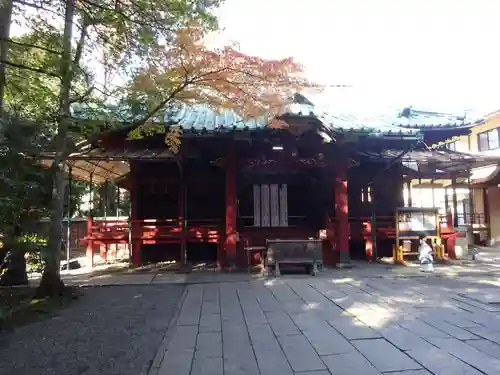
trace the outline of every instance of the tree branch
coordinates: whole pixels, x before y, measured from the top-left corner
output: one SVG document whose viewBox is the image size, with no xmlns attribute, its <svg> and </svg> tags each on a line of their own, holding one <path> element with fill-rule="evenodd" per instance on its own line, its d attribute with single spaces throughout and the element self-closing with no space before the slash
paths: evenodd
<svg viewBox="0 0 500 375">
<path fill-rule="evenodd" d="M 58 12 L 55 10 L 44 7 L 44 5 L 38 5 L 33 3 L 27 2 L 23 0 L 13 0 L 13 3 L 18 4 L 32 8 L 49 12 L 58 16 L 62 16 L 63 14 Z"/>
<path fill-rule="evenodd" d="M 26 70 L 53 77 L 60 79 L 62 78 L 58 75 L 54 73 L 48 72 L 41 69 L 30 67 L 20 64 L 18 64 L 11 62 L 3 60 L 0 60 L 0 63 L 13 67 Z"/>
<path fill-rule="evenodd" d="M 70 99 L 70 104 L 77 103 L 82 101 L 89 97 L 93 92 L 95 88 L 96 87 L 92 86 L 86 90 L 86 92 L 79 96 L 76 96 Z"/>
<path fill-rule="evenodd" d="M 135 128 L 143 125 L 150 119 L 160 110 L 167 104 L 172 100 L 183 90 L 192 82 L 187 80 L 186 80 L 174 90 L 164 99 L 151 111 L 146 116 L 139 120 L 134 121 L 131 125 L 131 127 Z"/>
<path fill-rule="evenodd" d="M 14 44 L 15 45 L 29 48 L 33 48 L 45 51 L 49 53 L 61 55 L 61 52 L 57 51 L 44 47 L 32 44 L 22 42 L 18 42 L 11 39 L 4 39 L 0 38 L 0 41 L 4 41 L 10 44 Z"/>
<path fill-rule="evenodd" d="M 74 67 L 77 66 L 79 67 L 80 60 L 83 52 L 85 41 L 87 34 L 88 24 L 88 20 L 86 16 L 84 16 L 85 18 L 82 24 L 82 26 L 80 32 L 80 36 L 76 49 L 75 56 L 73 62 L 72 76 L 74 77 Z"/>
</svg>

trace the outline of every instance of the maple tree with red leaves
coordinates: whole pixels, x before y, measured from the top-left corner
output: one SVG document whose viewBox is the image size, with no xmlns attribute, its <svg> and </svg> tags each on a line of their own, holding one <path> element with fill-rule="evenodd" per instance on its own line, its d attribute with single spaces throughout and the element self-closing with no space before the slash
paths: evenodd
<svg viewBox="0 0 500 375">
<path fill-rule="evenodd" d="M 264 116 L 271 120 L 278 114 L 285 101 L 297 92 L 307 88 L 318 87 L 304 78 L 302 66 L 289 57 L 278 60 L 268 60 L 255 56 L 249 56 L 239 51 L 236 42 L 222 48 L 209 49 L 204 42 L 202 30 L 195 25 L 178 32 L 175 39 L 167 48 L 159 44 L 143 63 L 141 68 L 135 73 L 130 83 L 125 89 L 127 93 L 127 101 L 136 112 L 147 112 L 146 116 L 138 120 L 135 129 L 129 134 L 129 138 L 139 138 L 147 134 L 165 131 L 162 125 L 155 127 L 153 119 L 161 111 L 165 111 L 171 104 L 205 104 L 217 111 L 231 109 L 243 118 L 255 118 Z M 179 146 L 179 128 L 172 127 L 170 135 L 165 138 L 167 145 L 175 149 Z"/>
</svg>

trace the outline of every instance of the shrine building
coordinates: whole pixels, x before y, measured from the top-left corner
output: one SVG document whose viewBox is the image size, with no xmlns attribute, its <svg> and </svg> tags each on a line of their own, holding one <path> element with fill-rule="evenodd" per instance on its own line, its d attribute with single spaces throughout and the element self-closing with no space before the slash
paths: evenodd
<svg viewBox="0 0 500 375">
<path fill-rule="evenodd" d="M 229 265 L 246 266 L 248 250 L 265 247 L 266 239 L 321 239 L 323 243 L 323 260 L 326 265 L 348 262 L 352 259 L 372 260 L 391 256 L 395 239 L 395 212 L 398 207 L 413 206 L 411 192 L 416 180 L 449 180 L 451 198 L 441 216 L 442 234 L 448 256 L 454 257 L 456 237 L 462 235 L 455 230 L 452 215 L 457 213 L 455 186 L 470 187 L 470 169 L 499 163 L 496 158 L 430 147 L 452 137 L 464 135 L 482 120 L 451 119 L 431 113 L 416 115 L 408 111 L 393 119 L 365 118 L 321 111 L 304 96 L 297 94 L 284 108 L 279 120 L 287 126 L 273 127 L 265 120 L 244 120 L 231 111 L 217 113 L 204 105 L 186 106 L 166 119 L 165 126 L 180 126 L 182 130 L 180 150 L 175 155 L 166 147 L 163 134 L 129 140 L 130 127 L 103 133 L 97 141 L 84 143 L 68 157 L 73 178 L 90 180 L 93 185 L 115 180 L 121 188 L 130 191 L 131 214 L 124 218 L 89 218 L 85 240 L 88 258 L 108 256 L 109 249 L 123 246 L 134 265 L 169 260 L 182 265 L 204 263 L 224 268 Z"/>
</svg>

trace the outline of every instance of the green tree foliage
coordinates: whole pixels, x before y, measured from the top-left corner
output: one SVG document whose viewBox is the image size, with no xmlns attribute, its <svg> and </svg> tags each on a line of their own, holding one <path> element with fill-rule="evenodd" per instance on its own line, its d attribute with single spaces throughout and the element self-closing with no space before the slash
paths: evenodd
<svg viewBox="0 0 500 375">
<path fill-rule="evenodd" d="M 43 120 L 49 125 L 46 134 L 50 139 L 50 147 L 54 152 L 54 159 L 49 171 L 51 178 L 50 189 L 51 203 L 48 207 L 51 215 L 51 227 L 47 250 L 43 257 L 45 265 L 39 291 L 39 296 L 60 294 L 64 286 L 59 277 L 60 247 L 64 209 L 66 159 L 77 139 L 99 131 L 99 127 L 92 129 L 103 117 L 113 120 L 118 118 L 102 106 L 121 91 L 110 84 L 116 74 L 129 74 L 138 67 L 149 53 L 152 46 L 169 42 L 178 30 L 193 22 L 198 22 L 205 30 L 216 29 L 216 19 L 210 11 L 219 4 L 219 0 L 133 0 L 14 0 L 14 12 L 18 21 L 31 29 L 31 34 L 18 39 L 11 39 L 8 45 L 10 51 L 6 60 L 0 61 L 1 66 L 8 66 L 6 100 L 9 109 L 25 118 Z M 86 117 L 76 116 L 72 108 L 76 104 L 92 115 Z M 104 77 L 97 77 L 99 72 L 88 68 L 97 62 L 104 67 Z"/>
<path fill-rule="evenodd" d="M 25 111 L 28 118 L 45 119 L 49 125 L 50 146 L 54 156 L 50 169 L 51 181 L 51 227 L 39 296 L 60 294 L 64 287 L 59 274 L 59 252 L 64 212 L 65 174 L 68 156 L 74 149 L 75 141 L 84 136 L 93 142 L 105 123 L 106 127 L 125 125 L 147 132 L 154 118 L 175 102 L 187 103 L 198 102 L 207 104 L 217 109 L 234 109 L 246 116 L 260 116 L 275 111 L 283 98 L 307 83 L 300 77 L 302 68 L 291 58 L 273 61 L 243 54 L 234 45 L 215 50 L 208 49 L 204 43 L 205 31 L 217 29 L 217 22 L 212 12 L 219 4 L 218 0 L 14 0 L 15 15 L 31 28 L 32 34 L 10 42 L 13 53 L 9 55 L 11 60 L 2 62 L 12 69 L 23 69 L 29 74 L 40 74 L 38 78 L 32 77 L 26 92 L 22 90 L 21 76 L 12 78 L 8 99 L 21 113 Z M 175 130 L 165 136 L 165 142 L 171 149 L 179 149 L 180 132 Z M 124 116 L 123 105 L 133 110 L 133 116 Z M 37 92 L 30 93 L 31 85 L 43 86 Z M 119 74 L 126 79 L 118 85 L 115 78 Z M 51 94 L 43 97 L 43 90 L 50 90 Z M 23 105 L 26 99 L 31 105 Z M 28 95 L 36 95 L 36 100 Z"/>
<path fill-rule="evenodd" d="M 27 153 L 34 156 L 41 150 L 41 146 L 46 142 L 41 127 L 36 124 L 17 118 L 4 118 L 0 123 L 0 227 L 3 237 L 3 246 L 0 261 L 3 265 L 0 280 L 0 284 L 19 284 L 27 281 L 24 253 L 30 249 L 22 239 L 23 234 L 35 230 L 37 223 L 40 218 L 49 214 L 47 209 L 50 198 L 50 186 L 47 171 L 37 163 L 35 158 L 26 157 Z"/>
<path fill-rule="evenodd" d="M 47 208 L 50 198 L 50 184 L 47 178 L 47 171 L 36 161 L 36 156 L 47 142 L 40 125 L 17 118 L 6 118 L 0 124 L 0 227 L 7 232 L 11 232 L 10 228 L 17 226 L 24 227 L 30 227 L 41 217 L 50 214 Z"/>
</svg>

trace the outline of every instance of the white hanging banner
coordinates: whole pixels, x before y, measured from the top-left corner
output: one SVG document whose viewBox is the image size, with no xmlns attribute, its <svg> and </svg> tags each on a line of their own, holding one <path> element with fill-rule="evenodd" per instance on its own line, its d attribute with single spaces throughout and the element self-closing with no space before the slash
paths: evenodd
<svg viewBox="0 0 500 375">
<path fill-rule="evenodd" d="M 253 185 L 253 200 L 254 222 L 254 226 L 256 227 L 260 227 L 261 225 L 261 190 L 260 185 Z"/>
<path fill-rule="evenodd" d="M 271 225 L 272 227 L 276 227 L 280 226 L 280 211 L 279 192 L 279 188 L 277 184 L 274 184 L 270 185 L 270 196 L 271 218 Z"/>
<path fill-rule="evenodd" d="M 270 225 L 270 199 L 269 185 L 265 184 L 264 183 L 261 187 L 262 209 L 262 227 L 269 227 Z"/>
<path fill-rule="evenodd" d="M 288 216 L 287 195 L 287 184 L 282 184 L 281 187 L 279 196 L 280 200 L 279 208 L 280 210 L 279 219 L 280 217 L 280 223 L 279 225 L 283 227 L 287 227 L 288 225 Z"/>
</svg>

